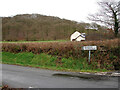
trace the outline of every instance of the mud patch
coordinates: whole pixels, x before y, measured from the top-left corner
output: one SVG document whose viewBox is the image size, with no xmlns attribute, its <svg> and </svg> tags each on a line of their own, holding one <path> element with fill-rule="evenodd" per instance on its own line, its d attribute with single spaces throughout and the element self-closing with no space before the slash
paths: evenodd
<svg viewBox="0 0 120 90">
<path fill-rule="evenodd" d="M 81 74 L 77 75 L 69 74 L 56 73 L 52 75 L 58 77 L 59 77 L 72 78 L 70 77 L 76 78 L 88 80 L 109 80 L 109 77 L 107 76 L 93 75 L 89 75 Z"/>
</svg>

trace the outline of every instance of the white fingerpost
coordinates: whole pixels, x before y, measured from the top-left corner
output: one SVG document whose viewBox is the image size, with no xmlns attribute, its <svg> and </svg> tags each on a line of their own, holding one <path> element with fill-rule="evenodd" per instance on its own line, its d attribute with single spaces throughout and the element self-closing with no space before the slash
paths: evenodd
<svg viewBox="0 0 120 90">
<path fill-rule="evenodd" d="M 84 46 L 83 45 L 82 50 L 89 50 L 89 56 L 88 59 L 90 63 L 91 54 L 91 50 L 97 50 L 97 46 Z"/>
</svg>

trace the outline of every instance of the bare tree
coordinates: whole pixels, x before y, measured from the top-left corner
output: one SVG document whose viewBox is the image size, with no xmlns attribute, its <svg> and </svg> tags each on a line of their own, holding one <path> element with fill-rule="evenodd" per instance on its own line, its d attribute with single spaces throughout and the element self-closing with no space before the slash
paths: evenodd
<svg viewBox="0 0 120 90">
<path fill-rule="evenodd" d="M 94 21 L 103 23 L 107 25 L 107 26 L 111 26 L 112 27 L 114 31 L 115 37 L 117 37 L 119 31 L 120 25 L 120 1 L 117 1 L 113 0 L 115 1 L 111 0 L 103 0 L 100 2 L 98 2 L 98 4 L 101 8 L 99 12 L 100 13 L 97 13 L 93 15 L 89 15 L 88 19 Z"/>
</svg>

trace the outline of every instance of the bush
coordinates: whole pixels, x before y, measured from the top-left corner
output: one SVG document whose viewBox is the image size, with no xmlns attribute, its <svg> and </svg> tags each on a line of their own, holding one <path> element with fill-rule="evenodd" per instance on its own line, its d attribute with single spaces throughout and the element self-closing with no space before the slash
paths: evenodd
<svg viewBox="0 0 120 90">
<path fill-rule="evenodd" d="M 120 43 L 119 41 L 120 39 L 112 39 L 114 40 L 98 41 L 92 41 L 76 42 L 49 42 L 33 43 L 3 43 L 2 46 L 2 51 L 7 52 L 17 53 L 22 52 L 31 52 L 35 54 L 39 54 L 44 53 L 54 56 L 58 56 L 63 58 L 62 61 L 66 63 L 64 59 L 65 58 L 69 58 L 71 57 L 77 59 L 82 58 L 86 58 L 84 57 L 88 58 L 88 51 L 82 51 L 81 48 L 82 46 L 95 45 L 96 45 L 98 49 L 96 51 L 92 51 L 91 63 L 96 63 L 97 65 L 94 64 L 92 67 L 111 69 L 113 69 L 115 68 L 111 65 L 113 65 L 117 62 L 120 62 L 119 55 L 120 49 L 119 45 Z M 72 61 L 68 61 L 70 62 L 67 62 L 70 66 Z M 81 67 L 83 67 L 82 65 Z"/>
</svg>

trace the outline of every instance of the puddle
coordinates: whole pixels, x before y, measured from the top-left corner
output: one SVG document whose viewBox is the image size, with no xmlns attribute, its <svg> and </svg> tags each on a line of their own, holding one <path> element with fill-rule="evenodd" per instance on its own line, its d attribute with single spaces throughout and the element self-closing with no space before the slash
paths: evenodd
<svg viewBox="0 0 120 90">
<path fill-rule="evenodd" d="M 57 73 L 52 75 L 58 77 L 72 78 L 77 78 L 87 80 L 108 80 L 110 78 L 105 76 L 104 77 L 102 76 L 98 76 L 86 75 L 80 74 L 78 75 L 66 74 Z"/>
</svg>

